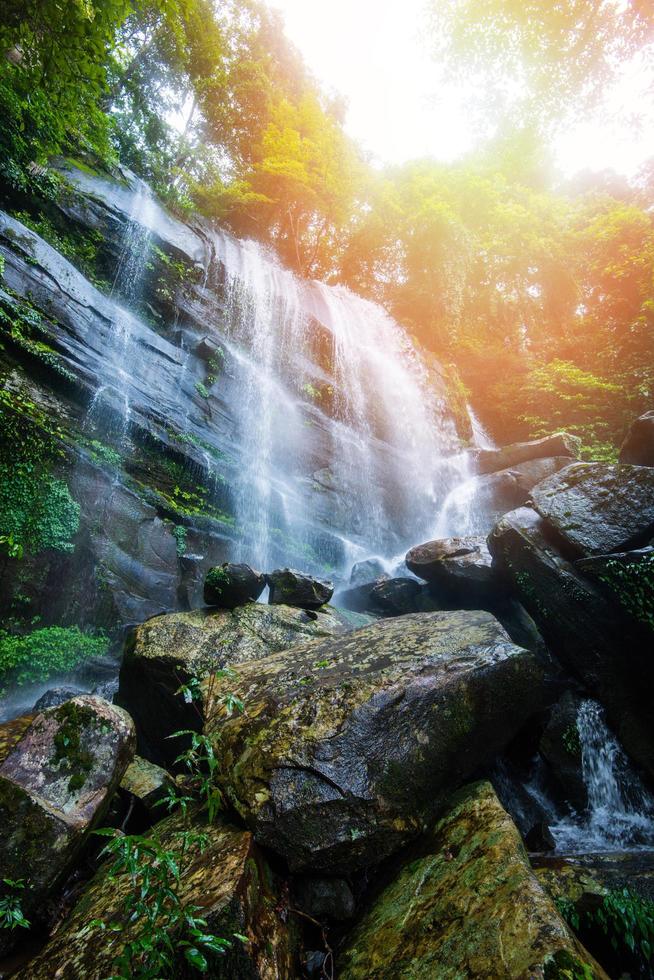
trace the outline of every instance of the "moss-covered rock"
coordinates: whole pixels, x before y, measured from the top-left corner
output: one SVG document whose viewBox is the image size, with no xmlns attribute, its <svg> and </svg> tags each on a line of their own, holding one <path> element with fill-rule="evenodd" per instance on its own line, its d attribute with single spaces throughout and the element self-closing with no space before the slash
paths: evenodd
<svg viewBox="0 0 654 980">
<path fill-rule="evenodd" d="M 265 577 L 262 573 L 245 564 L 225 563 L 209 570 L 204 583 L 204 600 L 207 605 L 230 609 L 258 599 L 266 584 Z"/>
<path fill-rule="evenodd" d="M 0 763 L 2 763 L 11 750 L 24 734 L 31 724 L 34 718 L 34 714 L 27 714 L 0 724 Z"/>
<path fill-rule="evenodd" d="M 232 941 L 231 948 L 223 955 L 213 954 L 206 976 L 218 980 L 278 980 L 294 976 L 292 933 L 287 922 L 288 913 L 278 884 L 252 840 L 251 834 L 226 824 L 193 824 L 191 829 L 204 836 L 204 847 L 196 840 L 188 843 L 182 856 L 184 824 L 174 815 L 156 826 L 155 835 L 160 845 L 183 862 L 179 898 L 181 904 L 199 907 L 207 923 L 207 932 Z M 123 903 L 131 884 L 129 875 L 110 879 L 105 868 L 100 870 L 81 897 L 69 917 L 40 954 L 17 975 L 25 980 L 51 980 L 55 976 L 63 980 L 103 980 L 113 974 L 112 964 L 131 935 L 130 931 L 102 932 L 93 922 L 115 923 L 123 921 Z M 174 976 L 180 980 L 193 976 L 180 953 Z M 233 938 L 234 933 L 247 936 L 247 944 Z"/>
<path fill-rule="evenodd" d="M 219 737 L 220 782 L 233 805 L 254 831 L 257 839 L 285 857 L 293 869 L 318 869 L 336 873 L 375 864 L 425 828 L 449 793 L 479 765 L 506 744 L 543 701 L 543 672 L 534 655 L 514 645 L 492 614 L 475 610 L 411 615 L 382 620 L 347 635 L 235 665 L 233 676 L 212 682 L 215 711 L 206 726 Z M 245 703 L 244 713 L 225 719 L 219 695 L 233 691 Z"/>
<path fill-rule="evenodd" d="M 583 557 L 624 550 L 647 543 L 654 533 L 654 468 L 629 465 L 611 465 L 603 463 L 574 463 L 536 486 L 532 493 L 535 508 L 578 554 Z"/>
<path fill-rule="evenodd" d="M 654 665 L 651 655 L 651 636 L 644 632 L 644 627 L 617 602 L 611 602 L 605 591 L 580 572 L 580 563 L 570 562 L 560 551 L 560 538 L 554 536 L 549 523 L 530 508 L 520 508 L 502 517 L 487 539 L 494 562 L 511 583 L 519 598 L 535 621 L 546 643 L 566 667 L 582 681 L 587 689 L 605 705 L 611 724 L 627 751 L 641 766 L 654 776 L 654 725 L 652 721 L 650 690 L 654 681 Z"/>
<path fill-rule="evenodd" d="M 135 720 L 139 736 L 139 752 L 151 760 L 170 766 L 180 750 L 179 744 L 166 740 L 174 731 L 201 728 L 204 709 L 202 699 L 191 705 L 178 693 L 180 686 L 217 668 L 263 658 L 274 652 L 350 630 L 368 621 L 368 617 L 328 608 L 312 614 L 298 608 L 250 603 L 232 610 L 203 609 L 155 617 L 135 629 L 127 643 L 120 674 L 119 703 L 125 706 Z"/>
<path fill-rule="evenodd" d="M 466 787 L 452 800 L 448 810 L 434 828 L 427 854 L 406 864 L 372 904 L 346 942 L 339 959 L 340 980 L 460 980 L 471 977 L 488 980 L 544 977 L 553 980 L 573 977 L 582 980 L 606 980 L 606 976 L 573 937 L 531 870 L 518 831 L 500 804 L 490 783 L 482 782 Z"/>
<path fill-rule="evenodd" d="M 289 568 L 283 568 L 275 570 L 267 575 L 266 579 L 270 587 L 269 603 L 274 604 L 281 604 L 314 610 L 329 602 L 334 592 L 333 584 L 328 582 Z"/>
<path fill-rule="evenodd" d="M 58 885 L 70 869 L 79 848 L 103 814 L 134 752 L 135 736 L 133 724 L 126 712 L 101 699 L 89 696 L 80 696 L 62 705 L 45 711 L 37 716 L 0 765 L 0 825 L 3 829 L 0 845 L 0 878 L 25 879 L 22 906 L 28 917 Z"/>
<path fill-rule="evenodd" d="M 175 784 L 169 772 L 137 755 L 127 768 L 120 782 L 120 791 L 129 797 L 133 797 L 135 801 L 150 817 L 158 819 L 161 815 L 161 810 L 159 804 L 167 797 L 169 789 Z"/>
</svg>

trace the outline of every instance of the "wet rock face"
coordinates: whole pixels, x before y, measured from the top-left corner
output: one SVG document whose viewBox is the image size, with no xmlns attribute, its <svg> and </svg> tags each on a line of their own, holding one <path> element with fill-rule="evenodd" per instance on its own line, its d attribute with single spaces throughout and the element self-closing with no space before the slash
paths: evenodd
<svg viewBox="0 0 654 980">
<path fill-rule="evenodd" d="M 314 869 L 337 874 L 375 864 L 423 830 L 450 791 L 508 741 L 544 700 L 543 673 L 534 655 L 512 644 L 499 623 L 487 612 L 456 612 L 411 615 L 380 621 L 349 634 L 234 666 L 234 677 L 219 679 L 213 688 L 216 706 L 228 689 L 244 701 L 245 711 L 226 720 L 219 707 L 204 727 L 219 738 L 220 785 L 258 840 L 283 856 L 294 870 Z"/>
<path fill-rule="evenodd" d="M 139 756 L 135 756 L 127 768 L 120 782 L 120 789 L 122 793 L 134 799 L 134 803 L 143 809 L 148 816 L 155 820 L 159 819 L 165 811 L 161 809 L 160 802 L 168 797 L 168 791 L 173 785 L 173 780 L 167 771 Z"/>
<path fill-rule="evenodd" d="M 624 441 L 620 451 L 619 462 L 623 463 L 654 467 L 654 410 L 644 414 L 633 423 Z"/>
<path fill-rule="evenodd" d="M 473 454 L 477 472 L 483 474 L 495 472 L 506 469 L 530 460 L 544 459 L 548 457 L 566 457 L 578 458 L 581 447 L 581 441 L 578 437 L 562 432 L 541 439 L 520 443 L 513 444 L 496 449 L 486 450 L 478 450 Z"/>
<path fill-rule="evenodd" d="M 207 574 L 204 585 L 204 600 L 207 605 L 230 609 L 258 599 L 266 584 L 264 575 L 245 564 L 225 563 L 221 566 L 211 569 Z"/>
<path fill-rule="evenodd" d="M 135 736 L 132 720 L 123 710 L 92 696 L 80 696 L 38 715 L 0 765 L 0 822 L 3 832 L 0 848 L 0 877 L 26 880 L 24 907 L 30 910 L 36 907 L 63 878 L 87 835 L 101 817 L 134 752 Z"/>
<path fill-rule="evenodd" d="M 646 543 L 654 534 L 654 468 L 626 465 L 612 465 L 601 463 L 575 463 L 536 486 L 532 493 L 535 508 L 581 557 L 626 550 L 631 546 Z"/>
<path fill-rule="evenodd" d="M 365 585 L 385 576 L 385 569 L 383 563 L 377 559 L 367 559 L 353 565 L 350 577 L 350 586 L 355 587 Z"/>
<path fill-rule="evenodd" d="M 214 669 L 237 664 L 245 660 L 259 660 L 275 652 L 350 630 L 368 620 L 354 613 L 345 614 L 330 608 L 311 614 L 299 608 L 250 603 L 232 610 L 203 609 L 156 617 L 136 628 L 127 643 L 121 668 L 118 702 L 126 707 L 137 723 L 140 752 L 154 761 L 169 765 L 181 750 L 180 744 L 167 739 L 177 730 L 202 728 L 205 710 L 201 696 L 194 704 L 188 704 L 178 692 L 181 685 Z"/>
<path fill-rule="evenodd" d="M 158 824 L 155 833 L 159 844 L 185 863 L 178 895 L 182 904 L 200 907 L 207 922 L 207 932 L 232 941 L 231 948 L 223 955 L 211 955 L 207 976 L 220 980 L 277 980 L 296 975 L 291 935 L 278 884 L 252 840 L 251 834 L 227 824 L 191 824 L 190 831 L 205 838 L 204 847 L 192 840 L 182 858 L 180 832 L 186 829 L 178 817 L 171 817 Z M 128 874 L 112 881 L 102 868 L 82 895 L 65 923 L 41 952 L 18 976 L 27 980 L 52 980 L 54 976 L 69 980 L 103 980 L 114 973 L 113 963 L 131 932 L 112 933 L 113 943 L 108 942 L 107 933 L 88 927 L 95 919 L 108 923 L 122 920 L 122 903 L 131 884 Z M 191 976 L 181 954 L 176 966 L 175 977 Z M 248 938 L 247 944 L 233 938 L 235 932 Z"/>
<path fill-rule="evenodd" d="M 453 798 L 446 813 L 434 827 L 427 855 L 407 863 L 370 907 L 343 946 L 338 964 L 341 980 L 383 980 L 389 977 L 410 977 L 419 980 L 458 980 L 463 977 L 497 978 L 585 976 L 601 980 L 607 977 L 575 939 L 531 870 L 519 834 L 488 782 L 470 785 Z"/>
<path fill-rule="evenodd" d="M 512 585 L 518 597 L 535 621 L 547 644 L 557 657 L 606 707 L 611 724 L 630 755 L 649 773 L 654 774 L 654 730 L 652 724 L 649 691 L 654 680 L 654 668 L 650 654 L 651 640 L 640 624 L 591 579 L 582 574 L 579 565 L 564 558 L 557 548 L 560 538 L 553 534 L 550 525 L 532 509 L 521 508 L 504 516 L 489 535 L 488 544 L 494 561 Z"/>
<path fill-rule="evenodd" d="M 344 921 L 353 918 L 355 911 L 355 899 L 351 888 L 346 880 L 342 878 L 313 876 L 301 877 L 294 879 L 293 890 L 296 905 L 303 911 L 315 919 L 322 921 L 326 918 L 338 921 Z"/>
<path fill-rule="evenodd" d="M 288 568 L 274 570 L 265 577 L 270 587 L 269 604 L 282 604 L 312 610 L 318 609 L 329 601 L 333 595 L 334 589 L 331 582 L 324 581 Z"/>
<path fill-rule="evenodd" d="M 78 689 L 67 687 L 57 687 L 49 690 L 38 699 L 34 705 L 33 710 L 35 714 L 48 708 L 55 707 L 62 704 L 78 695 L 80 693 Z"/>
<path fill-rule="evenodd" d="M 588 793 L 583 777 L 581 751 L 577 721 L 581 699 L 567 690 L 553 707 L 539 744 L 539 750 L 570 803 L 581 813 L 588 804 Z"/>
<path fill-rule="evenodd" d="M 407 578 L 392 578 L 374 584 L 369 592 L 369 601 L 373 609 L 379 611 L 388 616 L 396 616 L 418 611 L 417 603 L 421 592 L 421 585 L 414 580 Z"/>
</svg>

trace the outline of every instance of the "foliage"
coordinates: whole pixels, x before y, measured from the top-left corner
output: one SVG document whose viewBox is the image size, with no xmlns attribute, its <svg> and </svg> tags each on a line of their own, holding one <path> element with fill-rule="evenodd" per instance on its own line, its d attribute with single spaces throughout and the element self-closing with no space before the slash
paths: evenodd
<svg viewBox="0 0 654 980">
<path fill-rule="evenodd" d="M 173 532 L 176 542 L 176 549 L 178 557 L 183 557 L 186 551 L 187 529 L 184 525 L 175 525 L 173 528 Z"/>
<path fill-rule="evenodd" d="M 0 882 L 1 887 L 0 900 L 0 929 L 30 928 L 30 924 L 23 914 L 21 904 L 21 892 L 24 888 L 24 883 L 22 879 L 15 880 L 3 877 Z"/>
<path fill-rule="evenodd" d="M 600 577 L 617 595 L 620 601 L 636 620 L 654 629 L 654 555 L 645 555 L 640 561 L 622 562 L 618 559 L 611 559 L 606 562 Z"/>
<path fill-rule="evenodd" d="M 68 672 L 89 659 L 106 655 L 109 643 L 108 638 L 102 633 L 85 632 L 76 627 L 48 626 L 23 635 L 15 635 L 4 630 L 0 631 L 0 685 L 3 689 L 47 680 L 52 675 Z"/>
<path fill-rule="evenodd" d="M 599 929 L 603 935 L 607 939 L 621 966 L 626 966 L 632 960 L 637 969 L 647 976 L 654 962 L 653 954 L 654 944 L 654 903 L 641 897 L 628 889 L 619 890 L 609 890 L 597 908 L 580 911 L 570 900 L 560 899 L 556 903 L 559 910 L 575 931 L 580 931 L 583 937 L 589 929 Z"/>
<path fill-rule="evenodd" d="M 199 381 L 196 382 L 194 387 L 197 392 L 203 399 L 207 399 L 210 397 L 209 392 L 207 388 L 203 382 Z"/>
<path fill-rule="evenodd" d="M 125 877 L 129 877 L 129 886 L 123 897 L 117 917 L 113 921 L 94 920 L 89 924 L 92 928 L 115 934 L 121 946 L 113 965 L 114 971 L 111 980 L 152 980 L 173 975 L 176 959 L 181 954 L 189 966 L 204 974 L 209 967 L 207 953 L 223 953 L 232 943 L 209 932 L 200 907 L 184 903 L 180 897 L 181 880 L 191 863 L 206 847 L 206 835 L 187 828 L 174 834 L 174 848 L 165 849 L 153 836 L 125 835 L 113 829 L 104 829 L 95 832 L 109 839 L 102 853 L 112 859 L 106 873 L 109 879 L 115 881 L 118 888 Z"/>
</svg>

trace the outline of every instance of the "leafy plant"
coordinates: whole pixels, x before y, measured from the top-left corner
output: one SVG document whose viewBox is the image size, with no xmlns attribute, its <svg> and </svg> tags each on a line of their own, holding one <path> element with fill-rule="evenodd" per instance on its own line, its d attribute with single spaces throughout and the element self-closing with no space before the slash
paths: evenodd
<svg viewBox="0 0 654 980">
<path fill-rule="evenodd" d="M 649 976 L 654 962 L 654 902 L 647 900 L 626 889 L 608 891 L 597 908 L 580 911 L 572 900 L 558 899 L 556 904 L 563 917 L 588 945 L 592 945 L 593 930 L 598 930 L 608 941 L 621 966 L 626 966 L 630 957 L 643 976 Z"/>
<path fill-rule="evenodd" d="M 137 835 L 125 835 L 114 829 L 103 829 L 95 832 L 109 840 L 102 852 L 113 860 L 106 874 L 119 885 L 126 875 L 129 879 L 129 887 L 119 907 L 116 918 L 107 922 L 97 919 L 90 923 L 91 927 L 116 936 L 120 943 L 120 950 L 114 961 L 112 980 L 152 980 L 175 975 L 175 962 L 181 953 L 188 965 L 202 973 L 206 972 L 209 965 L 207 954 L 211 952 L 222 954 L 232 943 L 207 931 L 207 922 L 201 915 L 201 908 L 184 902 L 180 896 L 180 885 L 195 853 L 206 849 L 207 835 L 187 828 L 175 834 L 176 848 L 163 848 L 156 838 Z"/>
<path fill-rule="evenodd" d="M 203 382 L 199 381 L 195 383 L 195 389 L 202 398 L 207 399 L 210 397 L 209 392 L 206 386 Z"/>
<path fill-rule="evenodd" d="M 173 528 L 173 532 L 176 542 L 176 549 L 178 557 L 183 557 L 186 551 L 187 529 L 184 525 L 175 525 Z"/>
<path fill-rule="evenodd" d="M 16 928 L 30 928 L 30 923 L 24 916 L 21 905 L 21 893 L 24 888 L 24 883 L 23 879 L 14 880 L 9 878 L 3 878 L 1 881 L 3 894 L 0 894 L 0 929 L 12 930 Z"/>
</svg>

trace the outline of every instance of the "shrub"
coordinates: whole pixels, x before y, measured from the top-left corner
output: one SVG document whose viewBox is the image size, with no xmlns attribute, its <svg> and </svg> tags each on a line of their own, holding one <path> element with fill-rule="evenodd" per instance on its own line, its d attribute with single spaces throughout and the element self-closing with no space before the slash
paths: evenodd
<svg viewBox="0 0 654 980">
<path fill-rule="evenodd" d="M 88 659 L 106 654 L 110 640 L 102 633 L 84 632 L 77 627 L 50 626 L 38 629 L 26 635 L 17 635 L 0 630 L 0 690 L 5 690 L 9 687 L 47 680 L 52 675 L 69 671 Z"/>
</svg>

